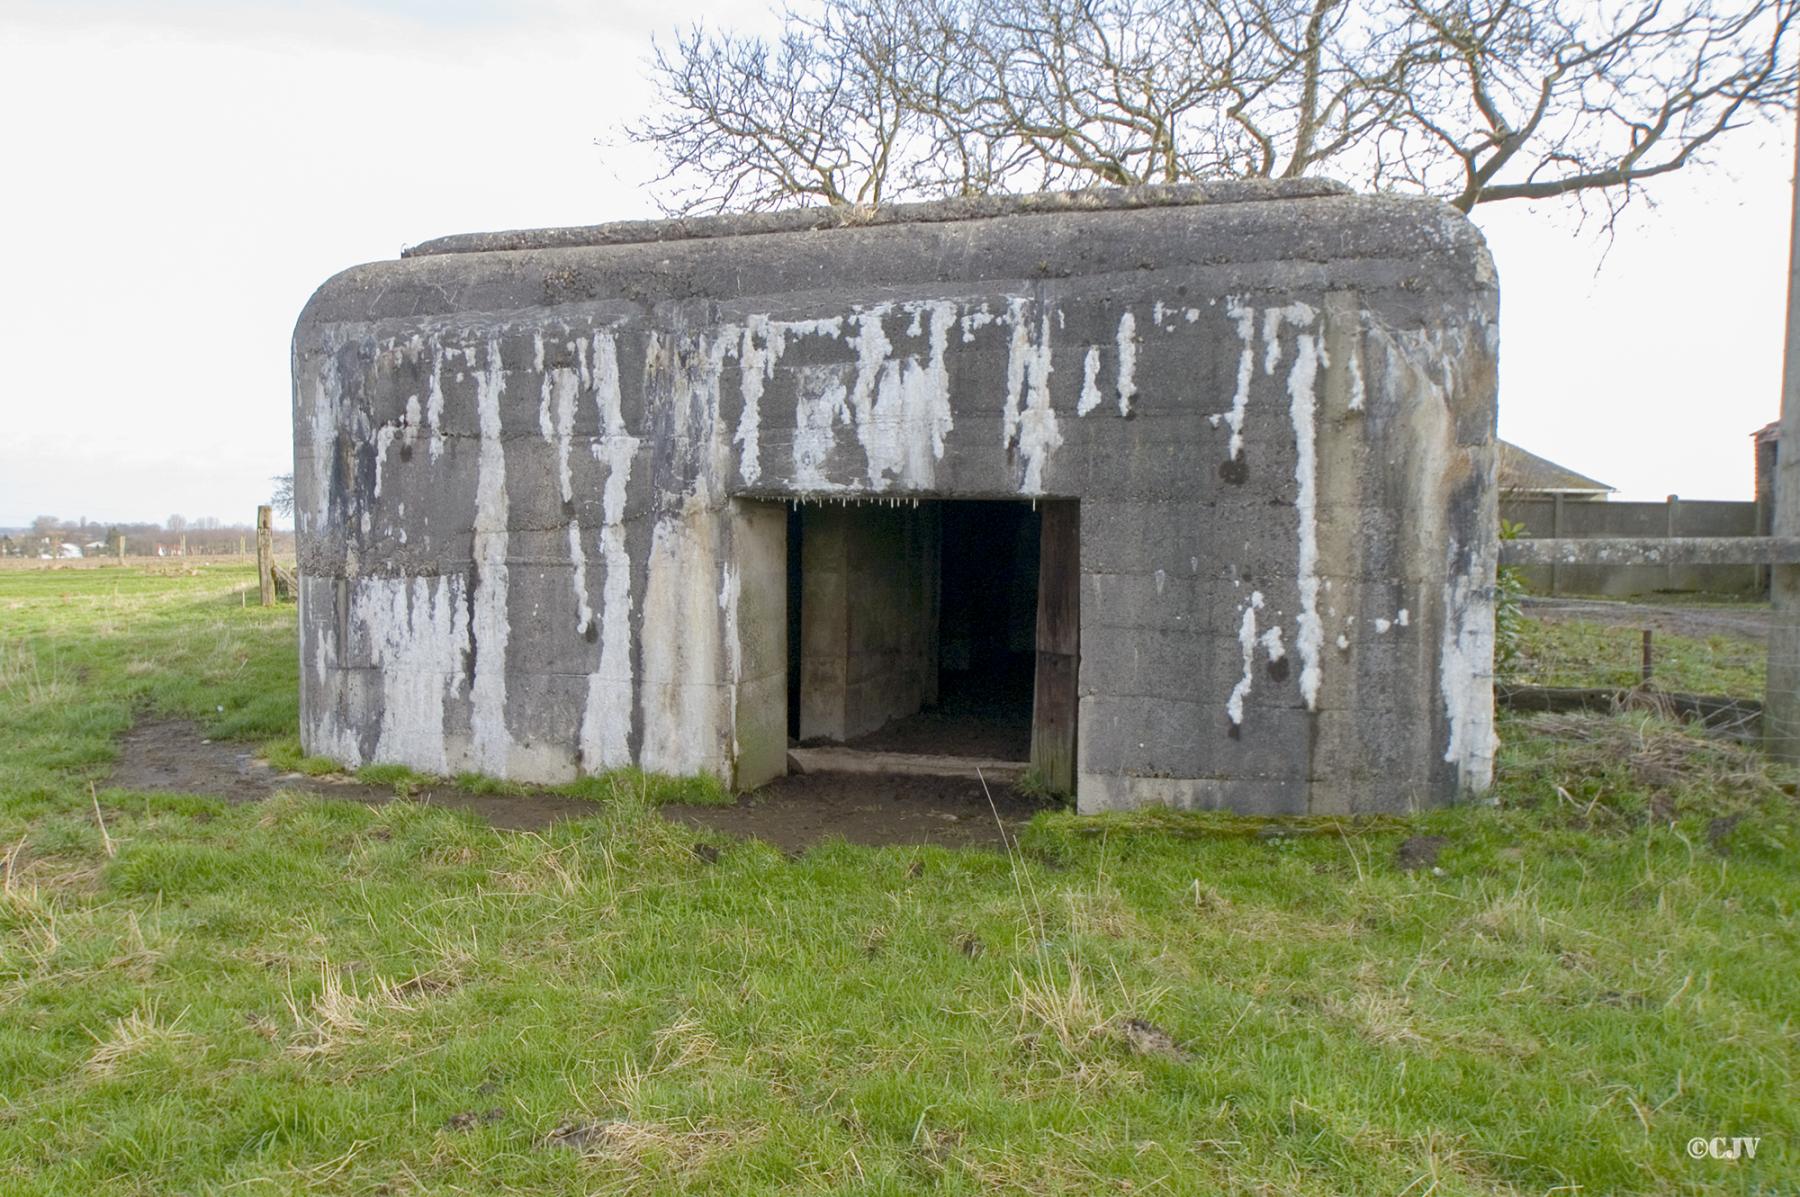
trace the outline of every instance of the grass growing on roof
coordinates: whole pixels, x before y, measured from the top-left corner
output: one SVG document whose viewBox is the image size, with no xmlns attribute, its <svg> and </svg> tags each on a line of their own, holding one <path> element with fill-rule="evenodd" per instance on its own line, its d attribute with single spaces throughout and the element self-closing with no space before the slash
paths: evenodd
<svg viewBox="0 0 1800 1197">
<path fill-rule="evenodd" d="M 238 606 L 247 571 L 154 579 L 92 570 L 79 576 L 0 573 L 0 1192 L 13 1193 L 1262 1193 L 1771 1192 L 1800 1172 L 1794 854 L 1800 845 L 1790 773 L 1644 716 L 1507 719 L 1497 804 L 1391 820 L 1278 824 L 1210 815 L 1038 816 L 1013 853 L 827 845 L 791 859 L 763 845 L 715 840 L 716 862 L 655 812 L 652 780 L 596 786 L 594 817 L 536 834 L 501 833 L 445 809 L 279 797 L 255 806 L 104 788 L 112 741 L 140 706 L 197 716 L 217 735 L 293 737 L 293 611 Z M 1691 1136 L 1762 1135 L 1755 1161 L 1689 1160 Z"/>
</svg>

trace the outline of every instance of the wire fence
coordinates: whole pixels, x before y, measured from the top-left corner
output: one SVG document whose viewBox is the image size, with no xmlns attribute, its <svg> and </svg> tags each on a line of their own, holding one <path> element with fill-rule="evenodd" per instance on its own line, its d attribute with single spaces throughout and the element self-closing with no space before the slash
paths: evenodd
<svg viewBox="0 0 1800 1197">
<path fill-rule="evenodd" d="M 1525 597 L 1519 637 L 1510 659 L 1499 669 L 1498 680 L 1504 685 L 1519 686 L 1650 690 L 1760 701 L 1764 694 L 1769 613 L 1766 603 L 1637 602 Z"/>
</svg>

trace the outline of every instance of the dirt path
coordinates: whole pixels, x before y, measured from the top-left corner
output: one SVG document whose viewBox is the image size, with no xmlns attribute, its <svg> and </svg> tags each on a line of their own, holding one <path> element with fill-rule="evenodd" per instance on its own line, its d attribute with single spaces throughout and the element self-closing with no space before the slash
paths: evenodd
<svg viewBox="0 0 1800 1197">
<path fill-rule="evenodd" d="M 1760 644 L 1766 642 L 1772 613 L 1765 607 L 1746 604 L 1740 607 L 1705 607 L 1592 599 L 1554 598 L 1527 596 L 1522 603 L 1526 614 L 1545 623 L 1580 622 L 1647 628 L 1665 634 L 1704 639 L 1716 635 L 1725 635 Z"/>
<path fill-rule="evenodd" d="M 1005 786 L 992 786 L 994 808 L 978 782 L 951 778 L 893 777 L 823 773 L 785 778 L 725 806 L 668 805 L 660 809 L 663 816 L 680 825 L 764 840 L 787 852 L 800 852 L 833 835 L 863 846 L 928 843 L 946 846 L 1002 846 L 997 814 L 1010 833 L 1030 818 L 1037 808 Z M 376 804 L 398 800 L 393 787 L 364 784 L 342 774 L 317 777 L 278 771 L 240 742 L 209 741 L 200 725 L 189 720 L 141 720 L 120 740 L 118 761 L 106 785 L 117 789 L 209 795 L 233 802 L 256 802 L 281 791 Z M 540 791 L 515 796 L 475 794 L 447 784 L 420 789 L 409 800 L 471 813 L 499 829 L 533 831 L 562 820 L 591 817 L 598 812 L 593 802 Z"/>
<path fill-rule="evenodd" d="M 661 808 L 664 816 L 682 824 L 767 841 L 787 851 L 799 851 L 831 836 L 867 846 L 928 843 L 951 847 L 972 846 L 1003 848 L 1002 825 L 1010 836 L 1039 809 L 1010 788 L 989 783 L 993 804 L 979 781 L 958 778 L 820 773 L 788 776 L 745 796 L 728 807 L 671 805 Z"/>
</svg>

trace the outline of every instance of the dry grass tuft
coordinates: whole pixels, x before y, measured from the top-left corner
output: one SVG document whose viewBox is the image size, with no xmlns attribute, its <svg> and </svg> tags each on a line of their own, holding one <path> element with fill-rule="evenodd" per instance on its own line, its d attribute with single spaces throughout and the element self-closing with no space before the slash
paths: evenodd
<svg viewBox="0 0 1800 1197">
<path fill-rule="evenodd" d="M 308 1057 L 330 1054 L 369 1030 L 373 1019 L 384 1013 L 410 1013 L 416 1010 L 427 988 L 419 977 L 398 984 L 375 975 L 359 990 L 354 982 L 346 979 L 345 971 L 324 961 L 320 967 L 320 990 L 306 1003 L 299 1002 L 290 988 L 284 999 L 296 1029 L 286 1048 L 292 1054 Z"/>
<path fill-rule="evenodd" d="M 1041 951 L 1030 975 L 1016 968 L 1013 974 L 1013 998 L 1022 1040 L 1040 1043 L 1045 1032 L 1070 1056 L 1078 1056 L 1099 1040 L 1118 1037 L 1135 1047 L 1135 1042 L 1127 1028 L 1137 1024 L 1156 1030 L 1140 1016 L 1167 992 L 1161 989 L 1133 994 L 1116 971 L 1113 978 L 1117 999 L 1093 984 L 1080 960 L 1065 954 L 1058 963 Z"/>
<path fill-rule="evenodd" d="M 658 1167 L 680 1173 L 695 1171 L 721 1152 L 739 1147 L 751 1136 L 746 1132 L 723 1128 L 658 1121 L 640 1121 L 622 1118 L 599 1121 L 576 1121 L 557 1126 L 539 1141 L 540 1147 L 572 1150 L 587 1160 L 617 1164 L 637 1170 Z"/>
<path fill-rule="evenodd" d="M 1748 746 L 1705 737 L 1651 711 L 1610 716 L 1584 712 L 1538 715 L 1525 722 L 1532 731 L 1558 744 L 1553 770 L 1563 777 L 1609 776 L 1628 781 L 1633 787 L 1654 791 L 1688 788 L 1738 794 L 1745 798 L 1773 797 L 1785 792 L 1766 757 Z"/>
<path fill-rule="evenodd" d="M 1333 993 L 1325 998 L 1322 1007 L 1326 1014 L 1350 1024 L 1371 1041 L 1386 1046 L 1423 1045 L 1429 1041 L 1412 1026 L 1410 1009 L 1404 1000 L 1390 993 L 1369 989 L 1363 989 L 1349 995 Z"/>
<path fill-rule="evenodd" d="M 686 1010 L 669 1025 L 658 1030 L 652 1037 L 652 1071 L 673 1071 L 712 1057 L 718 1049 L 718 1040 L 708 1032 L 692 1010 Z"/>
<path fill-rule="evenodd" d="M 1091 889 L 1076 889 L 1068 891 L 1065 896 L 1068 908 L 1069 927 L 1073 933 L 1119 940 L 1135 937 L 1145 932 L 1142 922 L 1113 886 L 1102 875 Z"/>
<path fill-rule="evenodd" d="M 1076 1054 L 1098 1033 L 1109 1017 L 1100 1011 L 1082 965 L 1078 960 L 1067 956 L 1065 968 L 1058 970 L 1041 965 L 1032 977 L 1015 968 L 1013 976 L 1014 1002 L 1023 1034 L 1035 1034 L 1047 1030 L 1066 1053 Z"/>
<path fill-rule="evenodd" d="M 91 1073 L 102 1074 L 110 1073 L 123 1060 L 159 1045 L 181 1041 L 193 1037 L 179 1027 L 185 1012 L 166 1022 L 161 1016 L 155 1002 L 152 1001 L 113 1021 L 105 1035 L 95 1035 L 96 1047 L 87 1060 L 86 1067 Z"/>
<path fill-rule="evenodd" d="M 542 893 L 569 898 L 577 896 L 583 889 L 584 864 L 581 844 L 572 842 L 553 850 L 544 836 L 528 832 L 521 834 L 505 847 L 514 863 L 498 872 L 494 879 L 497 887 L 508 892 L 527 893 Z M 610 866 L 610 859 L 602 863 Z"/>
<path fill-rule="evenodd" d="M 51 701 L 74 697 L 73 680 L 53 662 L 45 666 L 30 645 L 22 641 L 16 642 L 0 641 L 0 696 L 20 699 L 25 706 L 40 705 Z"/>
<path fill-rule="evenodd" d="M 17 935 L 23 955 L 40 966 L 56 953 L 62 943 L 56 928 L 56 912 L 52 902 L 32 879 L 27 876 L 18 859 L 25 845 L 26 839 L 22 838 L 0 858 L 0 932 Z"/>
</svg>

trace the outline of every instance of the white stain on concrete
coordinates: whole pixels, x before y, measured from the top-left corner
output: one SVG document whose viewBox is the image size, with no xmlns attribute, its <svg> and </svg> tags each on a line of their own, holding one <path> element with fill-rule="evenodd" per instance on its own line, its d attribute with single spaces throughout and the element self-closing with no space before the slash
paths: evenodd
<svg viewBox="0 0 1800 1197">
<path fill-rule="evenodd" d="M 1227 315 L 1235 323 L 1241 346 L 1233 396 L 1228 411 L 1210 418 L 1215 428 L 1221 420 L 1230 428 L 1227 457 L 1236 461 L 1244 451 L 1243 428 L 1246 416 L 1254 367 L 1255 309 L 1232 297 L 1227 303 Z"/>
<path fill-rule="evenodd" d="M 1316 384 L 1319 362 L 1318 339 L 1310 332 L 1297 333 L 1295 362 L 1288 376 L 1289 412 L 1296 442 L 1295 499 L 1298 541 L 1296 571 L 1300 610 L 1296 620 L 1295 647 L 1301 666 L 1299 680 L 1301 692 L 1308 709 L 1316 709 L 1321 682 L 1320 662 L 1324 633 L 1318 610 L 1319 596 L 1317 518 Z M 1312 309 L 1297 304 L 1273 312 L 1286 313 L 1299 310 L 1310 320 Z M 1265 323 L 1265 335 L 1279 333 L 1279 321 Z"/>
<path fill-rule="evenodd" d="M 885 305 L 866 310 L 857 315 L 857 332 L 849 339 L 857 354 L 856 374 L 847 402 L 866 458 L 869 486 L 877 492 L 887 490 L 895 480 L 908 489 L 927 490 L 935 486 L 935 467 L 944 454 L 946 437 L 954 426 L 946 356 L 950 329 L 957 321 L 954 304 L 940 301 L 912 306 L 911 329 L 928 332 L 929 346 L 923 362 L 917 354 L 895 357 L 883 323 L 890 309 Z"/>
<path fill-rule="evenodd" d="M 1242 657 L 1242 675 L 1230 693 L 1226 706 L 1228 717 L 1234 726 L 1242 724 L 1244 703 L 1252 689 L 1255 651 L 1258 640 L 1256 612 L 1262 608 L 1265 599 L 1260 591 L 1253 591 L 1242 611 L 1238 636 Z"/>
<path fill-rule="evenodd" d="M 459 689 L 463 656 L 469 645 L 468 611 L 462 575 L 451 574 L 436 578 L 397 578 L 367 577 L 356 579 L 351 597 L 351 617 L 369 644 L 370 658 L 380 677 L 382 700 L 379 731 L 373 758 L 437 774 L 449 773 L 454 766 L 446 745 L 444 715 L 446 703 Z"/>
<path fill-rule="evenodd" d="M 476 379 L 479 442 L 476 508 L 473 519 L 474 556 L 478 572 L 473 599 L 471 630 L 476 662 L 471 692 L 471 744 L 475 770 L 495 776 L 507 776 L 513 741 L 506 722 L 506 661 L 509 636 L 508 510 L 505 452 L 501 436 L 501 402 L 507 381 L 498 337 L 487 340 L 485 364 Z"/>
<path fill-rule="evenodd" d="M 732 759 L 736 760 L 740 751 L 736 735 L 738 687 L 743 675 L 742 646 L 739 630 L 739 603 L 741 588 L 741 576 L 738 569 L 728 563 L 723 566 L 718 602 L 723 623 L 724 641 L 727 657 L 727 674 L 725 680 L 726 725 L 732 732 Z"/>
<path fill-rule="evenodd" d="M 1089 347 L 1084 358 L 1082 386 L 1078 400 L 1076 410 L 1077 416 L 1085 416 L 1098 407 L 1102 400 L 1102 393 L 1099 385 L 1100 353 L 1098 347 Z"/>
<path fill-rule="evenodd" d="M 300 507 L 298 523 L 302 532 L 323 531 L 329 516 L 330 488 L 332 461 L 330 447 L 336 443 L 341 397 L 341 381 L 335 353 L 322 353 L 311 386 L 307 413 L 313 449 L 310 460 L 312 478 L 305 497 L 310 498 L 312 505 Z"/>
<path fill-rule="evenodd" d="M 602 433 L 593 454 L 606 467 L 602 495 L 602 524 L 597 538 L 604 575 L 600 617 L 600 654 L 598 668 L 589 678 L 579 735 L 580 757 L 583 768 L 592 772 L 631 764 L 629 745 L 633 698 L 633 673 L 630 655 L 632 604 L 630 584 L 631 564 L 626 545 L 624 522 L 628 484 L 639 441 L 629 433 L 624 422 L 615 337 L 609 332 L 598 332 L 592 338 L 592 387 Z"/>
<path fill-rule="evenodd" d="M 851 418 L 842 369 L 834 366 L 805 366 L 795 370 L 796 398 L 796 426 L 792 446 L 792 474 L 796 487 L 803 492 L 842 490 L 842 485 L 829 477 L 826 466 L 836 443 L 835 425 L 840 422 L 848 424 Z"/>
<path fill-rule="evenodd" d="M 558 366 L 545 373 L 541 396 L 540 429 L 555 448 L 560 498 L 567 509 L 572 507 L 574 492 L 571 458 L 574 420 L 583 384 L 585 357 L 578 357 L 579 367 Z M 587 584 L 586 542 L 578 517 L 571 511 L 566 531 L 575 603 L 575 632 L 585 635 L 595 620 Z M 543 350 L 540 336 L 537 351 L 541 358 Z M 585 348 L 585 341 L 576 342 Z"/>
<path fill-rule="evenodd" d="M 763 399 L 791 340 L 806 337 L 842 338 L 844 317 L 788 321 L 775 320 L 764 314 L 750 315 L 741 328 L 725 325 L 714 340 L 711 356 L 715 367 L 722 368 L 724 359 L 735 354 L 738 363 L 742 406 L 732 441 L 739 446 L 739 474 L 746 484 L 754 486 L 760 481 L 764 469 L 760 441 Z M 809 464 L 816 464 L 829 455 L 832 439 L 831 424 L 839 419 L 849 423 L 848 406 L 839 403 L 821 427 L 817 422 L 820 412 L 800 413 L 794 450 L 797 469 L 804 455 Z M 717 391 L 708 396 L 709 406 L 717 407 Z M 801 436 L 810 438 L 807 447 L 798 443 Z M 806 426 L 809 417 L 815 421 L 811 427 Z"/>
<path fill-rule="evenodd" d="M 996 322 L 996 318 L 984 302 L 978 307 L 963 313 L 960 322 L 963 343 L 970 343 L 974 341 L 976 332 Z"/>
<path fill-rule="evenodd" d="M 1456 767 L 1460 789 L 1471 794 L 1484 792 L 1491 783 L 1496 744 L 1492 682 L 1494 643 L 1494 614 L 1492 602 L 1483 592 L 1475 576 L 1466 575 L 1449 579 L 1443 586 L 1444 618 L 1440 660 L 1440 690 L 1450 730 L 1443 759 Z M 1477 559 L 1472 574 L 1482 576 L 1483 563 Z M 1458 546 L 1450 544 L 1450 561 L 1455 562 Z M 1484 568 L 1492 570 L 1491 554 Z"/>
<path fill-rule="evenodd" d="M 649 554 L 641 641 L 643 675 L 638 687 L 644 712 L 641 766 L 649 770 L 689 776 L 717 768 L 718 726 L 722 713 L 717 697 L 721 632 L 716 586 L 719 574 L 713 537 L 714 520 L 700 497 L 690 495 L 679 509 L 667 513 L 656 525 Z"/>
<path fill-rule="evenodd" d="M 429 457 L 434 462 L 440 458 L 444 445 L 442 420 L 445 404 L 443 388 L 443 375 L 445 350 L 434 337 L 431 342 L 432 363 L 428 387 L 425 414 L 427 426 L 430 432 L 429 447 Z"/>
<path fill-rule="evenodd" d="M 381 497 L 383 486 L 383 478 L 386 456 L 398 432 L 393 423 L 387 423 L 377 429 L 375 441 L 375 455 L 373 497 L 377 499 Z"/>
<path fill-rule="evenodd" d="M 1053 369 L 1049 315 L 1044 315 L 1035 325 L 1029 318 L 1025 298 L 1012 299 L 1007 317 L 1012 326 L 1008 363 L 1008 384 L 1003 417 L 1003 448 L 1010 450 L 1016 446 L 1024 466 L 1020 490 L 1025 495 L 1043 494 L 1043 473 L 1053 452 L 1063 443 L 1049 392 L 1049 377 Z"/>
<path fill-rule="evenodd" d="M 1128 416 L 1133 402 L 1138 393 L 1135 377 L 1138 343 L 1134 313 L 1127 311 L 1121 315 L 1116 337 L 1118 360 L 1117 387 L 1118 405 L 1121 416 Z M 1156 319 L 1160 322 L 1160 303 Z"/>
<path fill-rule="evenodd" d="M 761 477 L 760 447 L 761 399 L 767 382 L 772 378 L 782 350 L 776 333 L 767 316 L 755 315 L 749 318 L 742 332 L 739 356 L 742 408 L 733 441 L 739 446 L 739 475 L 747 485 L 755 485 Z"/>
<path fill-rule="evenodd" d="M 1285 655 L 1286 650 L 1283 641 L 1283 633 L 1280 625 L 1269 627 L 1260 637 L 1268 659 L 1272 662 L 1281 660 Z"/>
</svg>

